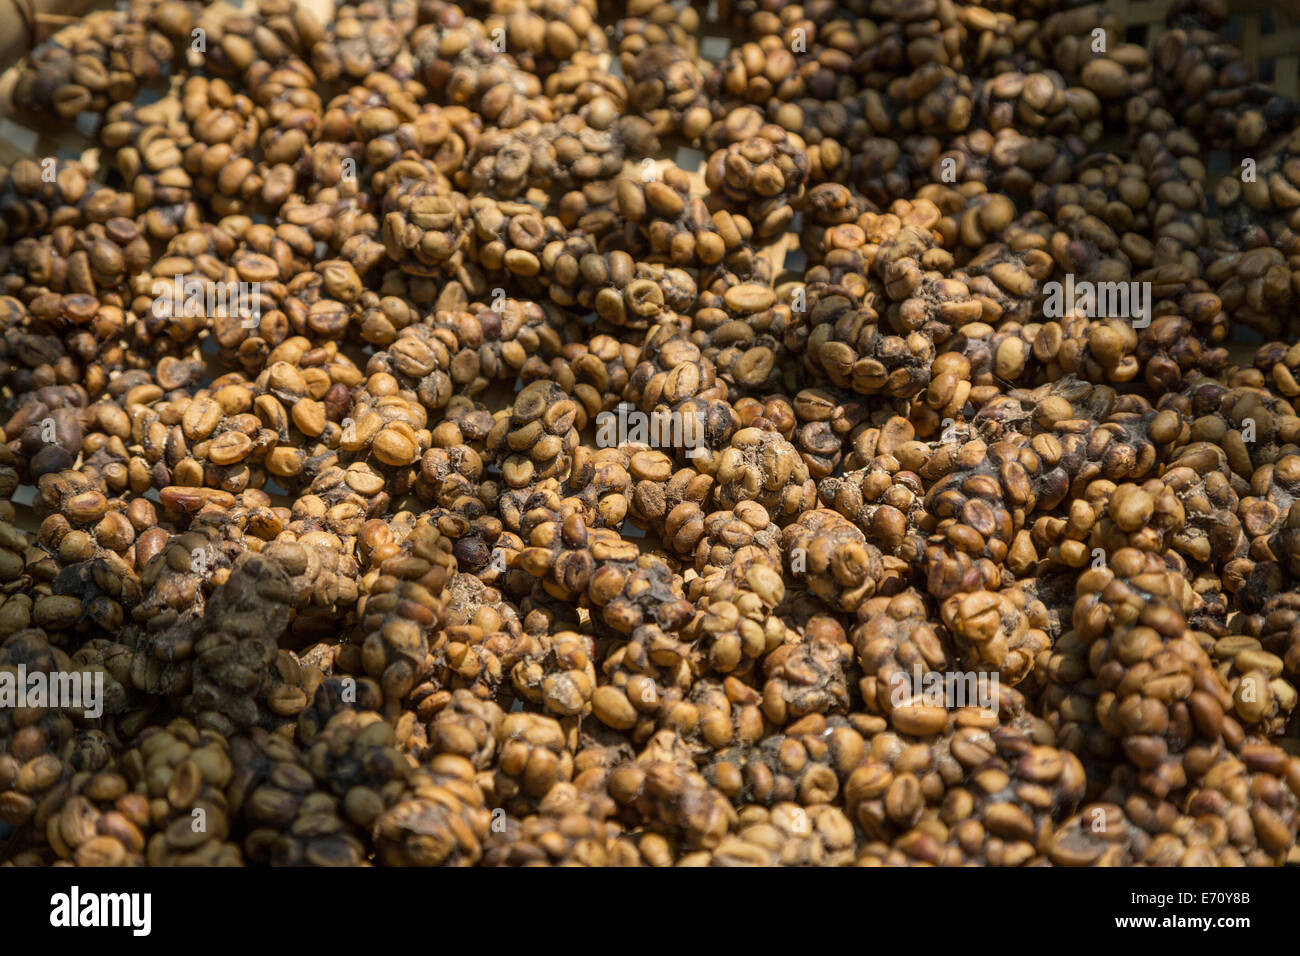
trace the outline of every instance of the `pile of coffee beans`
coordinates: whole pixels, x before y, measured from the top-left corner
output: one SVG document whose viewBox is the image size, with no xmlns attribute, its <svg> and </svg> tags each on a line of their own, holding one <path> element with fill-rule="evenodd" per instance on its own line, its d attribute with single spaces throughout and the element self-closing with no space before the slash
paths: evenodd
<svg viewBox="0 0 1300 956">
<path fill-rule="evenodd" d="M 705 11 L 681 0 L 372 0 L 341 5 L 327 22 L 293 0 L 232 7 L 189 0 L 134 0 L 72 24 L 20 63 L 12 93 L 18 118 L 94 131 L 97 163 L 36 155 L 0 169 L 0 803 L 2 865 L 1283 865 L 1295 853 L 1300 812 L 1300 106 L 1265 84 L 1225 37 L 1226 0 L 1177 0 L 1150 54 L 1103 5 L 1063 0 L 721 0 Z"/>
</svg>

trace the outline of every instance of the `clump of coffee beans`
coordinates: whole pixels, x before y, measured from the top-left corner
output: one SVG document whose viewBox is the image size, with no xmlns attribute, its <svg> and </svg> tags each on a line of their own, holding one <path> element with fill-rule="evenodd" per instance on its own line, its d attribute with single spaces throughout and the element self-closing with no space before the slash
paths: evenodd
<svg viewBox="0 0 1300 956">
<path fill-rule="evenodd" d="M 1178 0 L 1152 53 L 1124 41 L 1127 25 L 1100 5 L 1059 0 L 721 3 L 719 23 L 671 0 L 371 0 L 343 5 L 325 22 L 291 0 L 265 0 L 224 17 L 196 0 L 132 0 L 73 24 L 17 67 L 16 114 L 93 131 L 98 163 L 33 155 L 0 171 L 0 668 L 98 696 L 0 704 L 0 865 L 508 866 L 1283 865 L 1296 855 L 1300 786 L 1300 109 L 1262 81 L 1222 34 L 1223 0 Z M 1215 182 L 1209 151 L 1228 150 L 1230 173 Z M 716 63 L 701 54 L 720 33 L 732 44 Z"/>
</svg>

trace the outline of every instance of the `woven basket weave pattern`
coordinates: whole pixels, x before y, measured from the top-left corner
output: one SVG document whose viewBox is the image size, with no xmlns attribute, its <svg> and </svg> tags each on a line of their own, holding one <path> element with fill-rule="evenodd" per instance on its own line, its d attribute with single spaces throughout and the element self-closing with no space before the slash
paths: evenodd
<svg viewBox="0 0 1300 956">
<path fill-rule="evenodd" d="M 1262 78 L 1288 97 L 1300 97 L 1300 0 L 1234 0 L 1232 15 L 1223 35 L 1241 49 L 1243 60 L 1256 66 Z M 1127 25 L 1129 40 L 1153 50 L 1156 41 L 1164 30 L 1167 12 L 1173 4 L 1171 0 L 1107 0 L 1106 9 L 1121 18 Z"/>
</svg>

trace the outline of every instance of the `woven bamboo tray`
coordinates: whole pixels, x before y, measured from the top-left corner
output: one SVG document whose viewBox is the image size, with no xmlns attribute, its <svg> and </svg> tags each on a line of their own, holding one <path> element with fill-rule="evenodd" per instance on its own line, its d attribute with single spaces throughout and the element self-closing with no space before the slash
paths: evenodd
<svg viewBox="0 0 1300 956">
<path fill-rule="evenodd" d="M 1257 66 L 1261 79 L 1271 84 L 1280 92 L 1293 98 L 1300 97 L 1300 0 L 1232 0 L 1233 13 L 1222 35 L 1240 48 L 1244 60 Z M 1107 10 L 1116 14 L 1127 24 L 1127 40 L 1152 50 L 1156 41 L 1165 29 L 1166 14 L 1173 4 L 1171 0 L 1109 0 L 1105 4 Z"/>
</svg>

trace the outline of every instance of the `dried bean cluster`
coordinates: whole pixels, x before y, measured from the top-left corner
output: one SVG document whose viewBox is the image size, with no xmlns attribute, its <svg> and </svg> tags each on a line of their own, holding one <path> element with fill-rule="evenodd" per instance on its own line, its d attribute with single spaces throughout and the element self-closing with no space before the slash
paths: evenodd
<svg viewBox="0 0 1300 956">
<path fill-rule="evenodd" d="M 1264 83 L 1223 35 L 1223 0 L 1178 0 L 1152 52 L 1126 41 L 1126 24 L 1101 5 L 1055 0 L 722 1 L 716 23 L 679 0 L 375 0 L 341 5 L 327 23 L 292 0 L 264 0 L 223 17 L 200 0 L 131 0 L 72 24 L 18 67 L 17 114 L 93 131 L 98 163 L 32 156 L 0 171 L 0 679 L 97 689 L 93 701 L 0 697 L 0 865 L 418 866 L 1280 865 L 1296 857 L 1300 791 L 1300 108 Z M 700 36 L 726 33 L 731 47 L 711 62 Z M 1230 174 L 1212 179 L 1210 151 L 1227 151 Z"/>
</svg>

